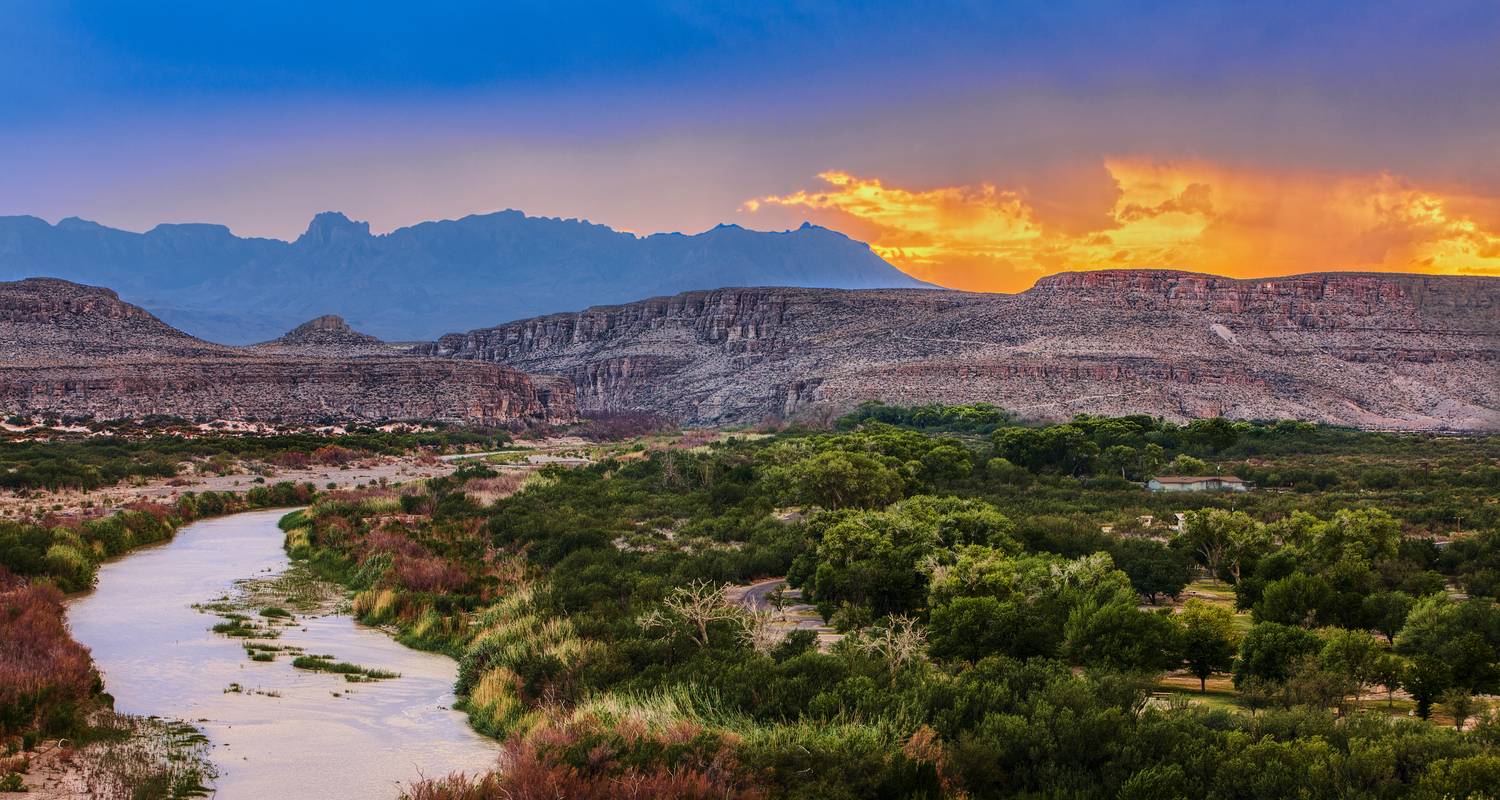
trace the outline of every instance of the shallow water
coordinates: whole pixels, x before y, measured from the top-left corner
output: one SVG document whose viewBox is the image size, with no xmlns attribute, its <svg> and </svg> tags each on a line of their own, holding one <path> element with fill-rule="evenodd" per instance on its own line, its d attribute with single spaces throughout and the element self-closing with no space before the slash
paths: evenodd
<svg viewBox="0 0 1500 800">
<path fill-rule="evenodd" d="M 451 710 L 456 664 L 449 658 L 404 648 L 384 634 L 341 615 L 299 619 L 299 626 L 283 628 L 275 644 L 302 647 L 310 654 L 331 654 L 339 660 L 400 673 L 399 679 L 350 684 L 340 675 L 293 670 L 287 654 L 267 663 L 249 661 L 240 641 L 210 632 L 219 618 L 190 607 L 222 597 L 237 579 L 275 574 L 288 566 L 277 524 L 283 510 L 246 513 L 199 522 L 183 528 L 170 543 L 138 551 L 101 568 L 96 590 L 69 603 L 68 618 L 75 637 L 90 649 L 119 712 L 177 718 L 197 724 L 214 743 L 213 758 L 220 771 L 216 797 L 226 800 L 285 798 L 394 798 L 400 786 L 419 778 L 478 771 L 494 765 L 498 745 L 472 732 L 462 714 Z M 244 693 L 225 693 L 236 682 Z"/>
</svg>

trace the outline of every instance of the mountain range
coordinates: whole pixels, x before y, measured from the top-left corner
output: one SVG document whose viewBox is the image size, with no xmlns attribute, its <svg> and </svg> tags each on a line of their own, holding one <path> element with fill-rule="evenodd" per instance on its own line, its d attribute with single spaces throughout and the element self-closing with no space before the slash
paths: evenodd
<svg viewBox="0 0 1500 800">
<path fill-rule="evenodd" d="M 379 420 L 433 419 L 512 425 L 567 421 L 581 412 L 644 410 L 690 425 L 741 425 L 791 418 L 825 419 L 868 399 L 902 404 L 987 402 L 1036 418 L 1065 419 L 1077 413 L 1146 413 L 1176 420 L 1218 416 L 1260 419 L 1293 418 L 1368 428 L 1455 431 L 1500 431 L 1500 278 L 1332 273 L 1248 280 L 1172 271 L 1101 271 L 1052 275 L 1022 294 L 992 294 L 902 289 L 867 290 L 767 287 L 710 289 L 513 321 L 410 346 L 391 345 L 355 330 L 339 316 L 322 315 L 269 342 L 235 348 L 191 337 L 104 289 L 49 278 L 0 284 L 0 411 L 117 418 L 164 414 L 194 419 Z"/>
<path fill-rule="evenodd" d="M 337 212 L 319 213 L 296 241 L 239 237 L 220 224 L 163 224 L 139 234 L 71 217 L 52 224 L 31 216 L 0 217 L 0 281 L 44 276 L 109 287 L 174 327 L 216 342 L 242 344 L 268 340 L 314 316 L 336 313 L 368 333 L 393 341 L 429 340 L 443 333 L 595 304 L 624 302 L 651 295 L 725 286 L 801 286 L 854 289 L 926 287 L 880 258 L 865 244 L 810 223 L 789 232 L 758 232 L 727 224 L 696 235 L 668 233 L 642 237 L 579 220 L 531 217 L 515 210 L 412 225 L 381 235 Z"/>
</svg>

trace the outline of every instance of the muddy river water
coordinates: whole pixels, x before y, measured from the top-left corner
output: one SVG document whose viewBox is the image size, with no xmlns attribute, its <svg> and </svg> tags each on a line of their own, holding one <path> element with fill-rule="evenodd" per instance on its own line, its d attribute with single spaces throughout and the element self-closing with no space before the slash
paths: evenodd
<svg viewBox="0 0 1500 800">
<path fill-rule="evenodd" d="M 495 764 L 497 745 L 471 731 L 461 713 L 451 710 L 456 664 L 446 657 L 412 650 L 342 614 L 302 618 L 275 642 L 368 667 L 401 673 L 399 678 L 355 684 L 338 675 L 295 670 L 284 654 L 271 662 L 250 661 L 240 641 L 210 632 L 218 618 L 192 607 L 225 596 L 237 579 L 274 574 L 288 567 L 277 522 L 286 510 L 246 513 L 199 522 L 181 529 L 170 543 L 138 551 L 103 567 L 95 591 L 70 601 L 67 617 L 77 639 L 90 648 L 119 712 L 181 719 L 195 724 L 213 741 L 213 760 L 220 771 L 216 797 L 226 800 L 285 798 L 394 798 L 402 785 L 423 777 L 478 771 Z"/>
</svg>

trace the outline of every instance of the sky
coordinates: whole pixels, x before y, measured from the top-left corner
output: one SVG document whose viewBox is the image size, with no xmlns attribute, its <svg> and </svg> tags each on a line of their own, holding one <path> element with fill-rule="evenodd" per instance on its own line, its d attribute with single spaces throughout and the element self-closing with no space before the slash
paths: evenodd
<svg viewBox="0 0 1500 800">
<path fill-rule="evenodd" d="M 1114 267 L 1181 268 L 1246 278 L 1332 269 L 1500 275 L 1500 4 L 1491 0 L 1167 2 L 647 2 L 204 3 L 0 0 L 0 214 L 85 218 L 135 231 L 163 222 L 221 222 L 240 235 L 295 238 L 317 211 L 340 210 L 380 232 L 426 220 L 513 208 L 535 215 L 580 218 L 639 233 L 704 230 L 722 222 L 778 231 L 808 220 L 859 238 L 912 275 L 956 288 L 1014 292 L 1055 271 Z"/>
</svg>

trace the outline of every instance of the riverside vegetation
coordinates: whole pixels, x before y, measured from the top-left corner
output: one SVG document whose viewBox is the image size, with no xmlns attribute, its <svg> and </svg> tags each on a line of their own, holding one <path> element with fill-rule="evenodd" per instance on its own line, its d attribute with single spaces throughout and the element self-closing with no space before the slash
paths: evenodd
<svg viewBox="0 0 1500 800">
<path fill-rule="evenodd" d="M 62 593 L 90 588 L 104 559 L 170 538 L 179 527 L 200 518 L 250 509 L 304 504 L 315 495 L 311 486 L 285 483 L 253 489 L 245 494 L 211 493 L 184 496 L 171 506 L 141 503 L 92 520 L 56 519 L 35 523 L 0 521 L 0 651 L 0 743 L 7 757 L 0 759 L 0 777 L 19 789 L 33 749 L 41 740 L 64 740 L 71 769 L 93 798 L 190 797 L 207 795 L 204 784 L 214 776 L 202 737 L 188 725 L 117 715 L 86 649 L 71 638 L 65 621 Z"/>
<path fill-rule="evenodd" d="M 1085 417 L 1047 427 L 1020 426 L 998 409 L 867 406 L 829 432 L 795 431 L 628 452 L 579 469 L 551 468 L 524 478 L 472 464 L 421 485 L 328 493 L 283 521 L 290 553 L 357 591 L 353 610 L 366 623 L 390 626 L 403 642 L 459 658 L 458 697 L 476 729 L 505 741 L 504 770 L 421 782 L 406 790 L 411 798 L 669 797 L 1486 798 L 1500 785 L 1500 722 L 1486 697 L 1500 689 L 1500 439 L 1363 433 L 1291 422 L 1260 424 L 1207 420 L 1180 426 L 1145 417 Z M 777 624 L 764 606 L 732 602 L 723 586 L 784 575 L 839 633 L 822 636 Z M 1248 494 L 1149 494 L 1136 481 L 1164 472 L 1239 474 L 1259 487 Z"/>
<path fill-rule="evenodd" d="M 0 519 L 0 684 L 0 787 L 19 787 L 41 741 L 58 740 L 68 743 L 62 751 L 80 785 L 100 797 L 193 796 L 213 774 L 200 738 L 184 732 L 178 724 L 116 715 L 87 651 L 69 636 L 64 617 L 63 594 L 90 589 L 103 561 L 169 538 L 181 527 L 195 520 L 256 509 L 307 505 L 317 494 L 314 485 L 283 482 L 251 486 L 242 492 L 185 492 L 170 503 L 134 502 L 113 508 L 94 507 L 84 514 L 55 514 L 18 520 Z M 69 429 L 84 424 L 78 421 L 11 418 L 0 451 L 0 487 L 29 492 L 41 499 L 51 489 L 95 489 L 125 480 L 176 475 L 185 465 L 230 467 L 235 462 L 294 468 L 312 463 L 341 463 L 353 457 L 503 446 L 511 440 L 504 431 L 451 429 L 411 432 L 358 430 L 342 435 L 285 432 L 254 436 L 184 434 L 185 422 L 162 419 L 136 423 L 91 423 L 88 434 Z M 247 648 L 247 657 L 275 658 L 272 648 Z M 349 675 L 353 681 L 388 677 L 378 670 Z M 310 666 L 315 669 L 350 667 L 323 658 Z M 264 607 L 259 616 L 276 623 L 279 608 Z M 244 620 L 225 619 L 225 625 L 244 627 Z"/>
</svg>

